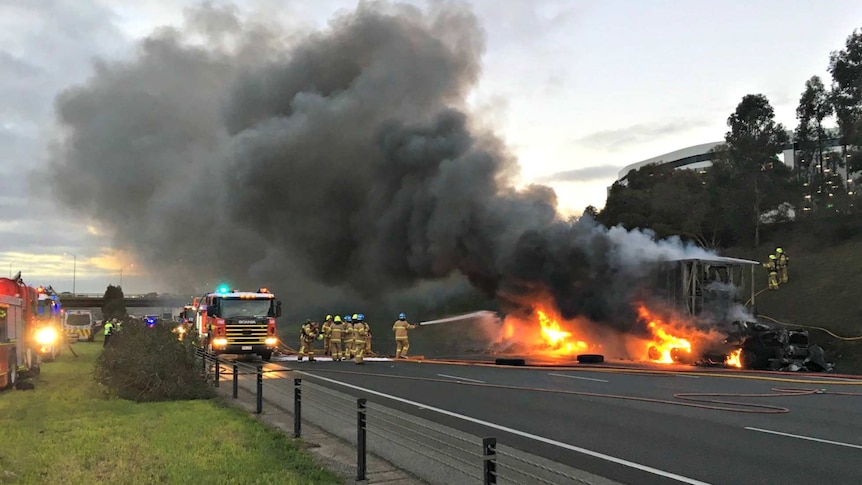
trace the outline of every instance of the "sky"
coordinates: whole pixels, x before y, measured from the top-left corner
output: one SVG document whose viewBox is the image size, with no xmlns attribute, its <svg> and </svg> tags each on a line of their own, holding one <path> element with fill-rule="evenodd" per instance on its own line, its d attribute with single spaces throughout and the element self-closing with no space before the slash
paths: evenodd
<svg viewBox="0 0 862 485">
<path fill-rule="evenodd" d="M 847 35 L 862 25 L 862 2 L 847 0 L 781 0 L 700 2 L 693 0 L 475 0 L 469 3 L 487 37 L 481 76 L 468 98 L 472 115 L 491 128 L 518 158 L 521 184 L 540 183 L 555 188 L 562 213 L 579 214 L 587 205 L 604 206 L 607 189 L 623 166 L 688 146 L 721 140 L 727 130 L 725 121 L 745 94 L 764 93 L 774 106 L 779 123 L 795 128 L 795 110 L 806 80 L 816 74 L 828 81 L 828 53 L 842 48 Z M 159 291 L 165 287 L 130 250 L 119 245 L 99 224 L 57 205 L 39 169 L 45 167 L 59 133 L 53 103 L 60 92 L 88 80 L 99 62 L 128 59 L 135 54 L 139 41 L 159 27 L 182 25 L 186 9 L 200 3 L 182 0 L 0 0 L 0 239 L 0 272 L 13 274 L 21 270 L 29 284 L 49 284 L 59 291 L 102 293 L 106 285 L 121 283 L 128 294 Z M 356 1 L 238 0 L 232 2 L 244 15 L 264 17 L 304 32 L 326 29 L 334 13 L 355 8 Z M 421 8 L 426 1 L 410 1 Z"/>
</svg>

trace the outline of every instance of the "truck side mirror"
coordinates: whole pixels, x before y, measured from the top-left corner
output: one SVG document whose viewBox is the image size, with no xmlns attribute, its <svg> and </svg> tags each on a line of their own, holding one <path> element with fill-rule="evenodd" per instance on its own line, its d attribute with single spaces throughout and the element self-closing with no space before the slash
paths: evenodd
<svg viewBox="0 0 862 485">
<path fill-rule="evenodd" d="M 282 313 L 282 302 L 280 301 L 276 301 L 276 305 L 275 312 L 276 318 L 281 317 Z"/>
</svg>

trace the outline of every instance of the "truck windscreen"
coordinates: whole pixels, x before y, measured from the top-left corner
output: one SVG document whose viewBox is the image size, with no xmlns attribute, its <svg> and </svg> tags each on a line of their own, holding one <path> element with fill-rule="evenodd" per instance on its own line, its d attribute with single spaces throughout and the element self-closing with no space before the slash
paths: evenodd
<svg viewBox="0 0 862 485">
<path fill-rule="evenodd" d="M 68 314 L 66 324 L 71 325 L 77 326 L 90 325 L 91 323 L 91 316 L 84 314 Z"/>
<path fill-rule="evenodd" d="M 219 317 L 224 319 L 240 317 L 262 317 L 273 316 L 272 311 L 272 299 L 230 299 L 222 298 L 219 303 Z"/>
</svg>

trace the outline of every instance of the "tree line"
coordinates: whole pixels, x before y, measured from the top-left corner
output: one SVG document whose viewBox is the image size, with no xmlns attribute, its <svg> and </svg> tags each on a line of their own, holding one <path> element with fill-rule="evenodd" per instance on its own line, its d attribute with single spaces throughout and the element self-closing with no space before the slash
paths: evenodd
<svg viewBox="0 0 862 485">
<path fill-rule="evenodd" d="M 826 218 L 844 214 L 860 214 L 862 201 L 854 189 L 860 178 L 849 176 L 862 170 L 862 30 L 853 30 L 843 49 L 830 53 L 828 71 L 833 79 L 828 90 L 820 76 L 812 76 L 805 84 L 796 113 L 798 122 L 792 141 L 785 127 L 776 121 L 774 111 L 767 97 L 761 94 L 746 94 L 727 120 L 728 129 L 723 143 L 711 151 L 712 164 L 707 170 L 677 170 L 667 165 L 649 165 L 633 171 L 612 186 L 603 211 L 590 206 L 584 212 L 607 226 L 622 225 L 627 228 L 649 228 L 659 237 L 679 236 L 712 248 L 740 245 L 757 247 L 760 243 L 763 224 L 793 218 Z M 777 157 L 787 147 L 793 147 L 797 163 L 791 168 Z M 834 121 L 838 128 L 827 128 L 827 123 Z"/>
</svg>

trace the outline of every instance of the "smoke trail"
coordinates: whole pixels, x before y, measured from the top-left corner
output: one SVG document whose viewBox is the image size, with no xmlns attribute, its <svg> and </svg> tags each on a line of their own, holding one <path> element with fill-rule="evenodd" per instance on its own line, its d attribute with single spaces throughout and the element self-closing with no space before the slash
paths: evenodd
<svg viewBox="0 0 862 485">
<path fill-rule="evenodd" d="M 158 30 L 142 42 L 136 58 L 124 63 L 99 63 L 88 83 L 68 89 L 57 100 L 57 114 L 67 136 L 59 141 L 51 164 L 56 199 L 110 227 L 119 245 L 132 248 L 168 280 L 184 288 L 208 289 L 220 278 L 229 278 L 235 285 L 250 287 L 265 281 L 292 299 L 291 308 L 312 307 L 323 302 L 383 302 L 421 287 L 436 291 L 460 274 L 473 286 L 514 311 L 538 291 L 550 294 L 565 317 L 578 315 L 620 326 L 632 320 L 620 316 L 633 291 L 627 284 L 643 263 L 690 252 L 677 241 L 654 242 L 648 234 L 603 228 L 587 218 L 573 223 L 558 217 L 554 191 L 542 185 L 513 190 L 518 164 L 499 139 L 473 126 L 465 113 L 465 98 L 479 78 L 484 36 L 475 18 L 463 5 L 436 4 L 424 12 L 412 6 L 362 2 L 355 11 L 339 14 L 327 29 L 307 35 L 252 23 L 235 9 L 205 6 L 191 12 L 184 29 Z"/>
</svg>

